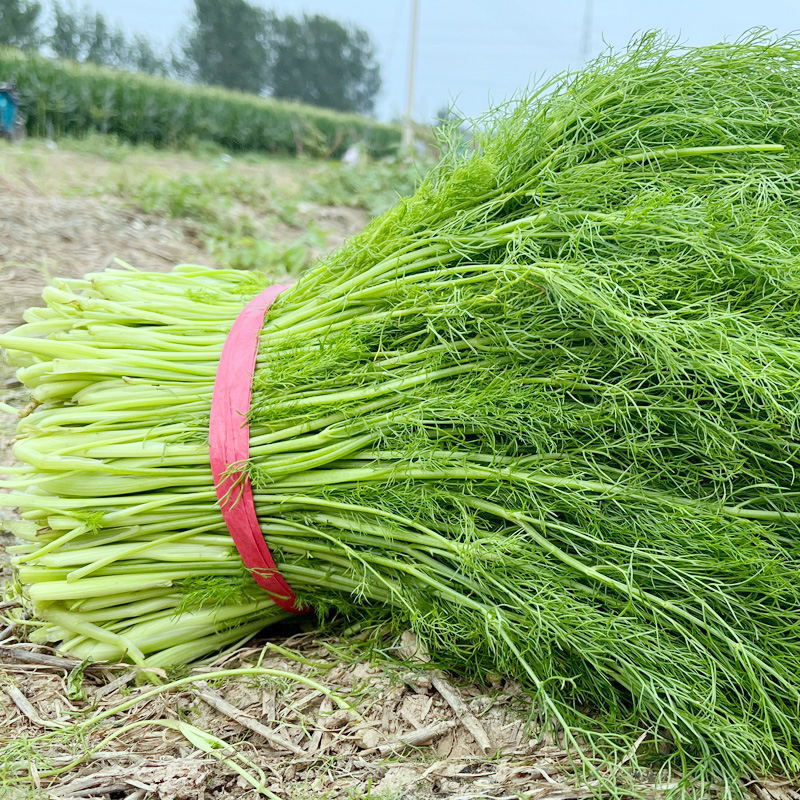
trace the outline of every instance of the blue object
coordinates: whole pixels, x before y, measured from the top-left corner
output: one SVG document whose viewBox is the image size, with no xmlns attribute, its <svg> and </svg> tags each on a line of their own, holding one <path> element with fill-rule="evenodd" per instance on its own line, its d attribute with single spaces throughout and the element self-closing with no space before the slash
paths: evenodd
<svg viewBox="0 0 800 800">
<path fill-rule="evenodd" d="M 10 136 L 15 131 L 15 127 L 19 125 L 19 110 L 20 108 L 19 97 L 13 85 L 5 84 L 0 84 L 0 133 Z"/>
</svg>

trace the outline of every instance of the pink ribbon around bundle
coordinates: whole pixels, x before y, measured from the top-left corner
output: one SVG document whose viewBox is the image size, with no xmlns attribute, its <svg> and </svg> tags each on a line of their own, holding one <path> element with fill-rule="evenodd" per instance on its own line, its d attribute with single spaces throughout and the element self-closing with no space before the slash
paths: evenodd
<svg viewBox="0 0 800 800">
<path fill-rule="evenodd" d="M 235 320 L 223 347 L 213 389 L 209 428 L 210 463 L 216 492 L 225 522 L 243 562 L 258 584 L 270 594 L 277 605 L 288 611 L 300 613 L 296 596 L 279 571 L 266 543 L 257 518 L 251 482 L 245 470 L 235 468 L 249 459 L 249 414 L 259 337 L 266 313 L 279 294 L 292 284 L 277 284 L 267 288 L 247 304 Z"/>
</svg>

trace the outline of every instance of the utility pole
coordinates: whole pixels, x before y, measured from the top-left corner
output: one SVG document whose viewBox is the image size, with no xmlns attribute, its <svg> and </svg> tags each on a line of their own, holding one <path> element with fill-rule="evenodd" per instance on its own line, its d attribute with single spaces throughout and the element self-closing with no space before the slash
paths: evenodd
<svg viewBox="0 0 800 800">
<path fill-rule="evenodd" d="M 593 0 L 585 0 L 585 4 L 582 28 L 580 54 L 581 62 L 585 63 L 591 55 L 592 34 L 593 14 Z"/>
<path fill-rule="evenodd" d="M 402 148 L 404 152 L 408 152 L 412 146 L 414 135 L 413 120 L 417 54 L 418 48 L 418 36 L 420 0 L 412 0 L 412 15 L 410 33 L 406 111 L 403 129 Z"/>
</svg>

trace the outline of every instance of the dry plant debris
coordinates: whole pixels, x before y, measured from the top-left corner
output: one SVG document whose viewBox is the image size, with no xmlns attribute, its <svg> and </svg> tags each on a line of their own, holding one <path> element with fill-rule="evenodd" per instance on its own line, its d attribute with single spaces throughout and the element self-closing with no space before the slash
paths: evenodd
<svg viewBox="0 0 800 800">
<path fill-rule="evenodd" d="M 0 647 L 0 688 L 7 699 L 0 703 L 3 797 L 94 798 L 181 800 L 258 796 L 257 791 L 216 755 L 238 753 L 265 776 L 264 789 L 280 798 L 437 797 L 582 797 L 587 793 L 572 767 L 571 756 L 549 737 L 535 737 L 526 721 L 529 705 L 515 683 L 499 683 L 491 694 L 474 685 L 456 686 L 422 661 L 370 661 L 343 657 L 353 654 L 352 647 L 330 636 L 301 633 L 272 646 L 242 648 L 192 672 L 185 684 L 162 693 L 127 665 L 86 665 L 55 655 L 33 651 L 32 646 L 15 640 Z M 206 680 L 203 675 L 247 667 L 281 671 L 318 683 L 325 692 L 294 680 L 258 675 Z M 204 732 L 231 747 L 215 754 L 202 751 L 180 731 L 182 724 Z M 73 727 L 126 703 L 129 707 L 79 731 Z M 395 653 L 402 657 L 414 638 L 406 634 Z"/>
</svg>

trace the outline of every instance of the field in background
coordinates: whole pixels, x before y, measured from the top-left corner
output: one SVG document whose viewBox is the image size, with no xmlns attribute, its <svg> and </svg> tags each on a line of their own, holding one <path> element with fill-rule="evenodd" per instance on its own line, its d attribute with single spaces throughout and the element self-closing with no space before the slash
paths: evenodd
<svg viewBox="0 0 800 800">
<path fill-rule="evenodd" d="M 49 137 L 80 136 L 92 133 L 112 134 L 127 142 L 172 147 L 185 146 L 194 142 L 211 142 L 230 150 L 318 156 L 339 155 L 352 144 L 361 143 L 370 155 L 378 157 L 394 154 L 400 145 L 401 129 L 365 117 L 211 87 L 191 86 L 170 80 L 89 65 L 59 61 L 0 47 L 0 80 L 17 82 L 29 134 Z"/>
</svg>

